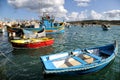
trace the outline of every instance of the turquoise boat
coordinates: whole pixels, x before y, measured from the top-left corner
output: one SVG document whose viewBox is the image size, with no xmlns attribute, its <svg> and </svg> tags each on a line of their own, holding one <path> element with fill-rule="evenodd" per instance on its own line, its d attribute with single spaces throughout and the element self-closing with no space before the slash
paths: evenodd
<svg viewBox="0 0 120 80">
<path fill-rule="evenodd" d="M 63 22 L 55 22 L 55 18 L 52 16 L 47 15 L 43 15 L 40 20 L 40 27 L 38 28 L 26 28 L 24 29 L 36 31 L 42 30 L 40 29 L 44 27 L 45 29 L 46 34 L 51 34 L 60 33 L 64 33 L 65 29 L 64 31 L 65 27 L 65 23 Z"/>
<path fill-rule="evenodd" d="M 114 60 L 116 55 L 117 55 L 118 51 L 118 44 L 116 40 L 114 43 L 99 47 L 91 48 L 87 48 L 80 50 L 82 49 L 78 49 L 71 51 L 67 52 L 63 52 L 55 54 L 40 56 L 40 60 L 43 66 L 43 74 L 45 75 L 52 74 L 57 75 L 55 74 L 60 75 L 66 74 L 75 75 L 86 74 L 98 71 L 102 69 L 106 66 L 112 61 Z"/>
</svg>

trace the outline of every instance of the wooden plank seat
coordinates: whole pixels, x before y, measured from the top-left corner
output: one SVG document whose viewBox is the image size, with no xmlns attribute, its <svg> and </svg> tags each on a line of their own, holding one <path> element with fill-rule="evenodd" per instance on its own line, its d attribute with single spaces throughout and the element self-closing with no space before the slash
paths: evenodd
<svg viewBox="0 0 120 80">
<path fill-rule="evenodd" d="M 83 64 L 87 64 L 87 62 L 82 59 L 82 58 L 78 56 L 74 56 L 74 60 L 75 59 Z"/>
<path fill-rule="evenodd" d="M 68 58 L 65 60 L 61 62 L 59 61 L 54 61 L 53 63 L 56 68 L 65 68 L 73 66 L 76 66 L 82 64 L 80 62 L 71 57 L 69 58 Z"/>
<path fill-rule="evenodd" d="M 94 63 L 93 62 L 95 59 L 92 57 L 88 55 L 84 54 L 80 54 L 76 57 L 79 57 L 79 61 L 80 60 L 85 63 L 82 64 L 90 63 Z"/>
<path fill-rule="evenodd" d="M 101 60 L 102 58 L 96 55 L 91 53 L 88 53 L 86 54 L 98 60 Z"/>
</svg>

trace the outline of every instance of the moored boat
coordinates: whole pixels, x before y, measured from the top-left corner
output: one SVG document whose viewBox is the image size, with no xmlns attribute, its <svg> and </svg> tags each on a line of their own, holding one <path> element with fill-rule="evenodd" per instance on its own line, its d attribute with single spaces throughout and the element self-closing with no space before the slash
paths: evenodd
<svg viewBox="0 0 120 80">
<path fill-rule="evenodd" d="M 41 30 L 34 31 L 28 30 L 21 28 L 11 27 L 6 25 L 8 34 L 8 37 L 11 39 L 20 39 L 25 38 L 23 39 L 32 38 L 36 38 L 45 37 L 46 35 L 45 29 L 43 28 L 39 29 Z"/>
<path fill-rule="evenodd" d="M 45 27 L 46 31 L 48 34 L 53 33 L 63 33 L 64 32 L 65 24 L 64 22 L 56 22 L 54 18 L 54 16 L 50 16 L 49 14 L 44 14 L 41 19 L 40 22 L 41 22 L 40 27 Z"/>
<path fill-rule="evenodd" d="M 101 26 L 103 30 L 103 31 L 107 31 L 111 28 L 110 27 L 109 25 L 102 24 Z"/>
<path fill-rule="evenodd" d="M 106 66 L 113 60 L 114 60 L 116 55 L 117 55 L 118 49 L 118 44 L 116 40 L 114 43 L 107 45 L 99 47 L 91 48 L 87 48 L 80 50 L 82 49 L 77 49 L 71 52 L 72 51 L 68 52 L 63 52 L 56 54 L 47 55 L 43 56 L 40 56 L 40 59 L 43 65 L 43 73 L 46 74 L 56 74 L 58 75 L 63 74 L 61 75 L 65 74 L 69 74 L 71 75 L 76 74 L 74 75 L 79 74 L 85 74 L 94 72 L 98 71 L 102 69 Z"/>
<path fill-rule="evenodd" d="M 38 48 L 48 46 L 53 45 L 54 41 L 54 39 L 53 38 L 43 37 L 41 38 L 36 38 L 24 39 L 12 40 L 10 41 L 13 47 L 18 48 Z"/>
<path fill-rule="evenodd" d="M 59 33 L 64 33 L 65 29 L 64 31 L 65 27 L 65 23 L 63 22 L 56 22 L 54 16 L 51 16 L 45 13 L 44 13 L 40 20 L 40 24 L 39 28 L 24 28 L 27 30 L 37 31 L 44 27 L 45 29 L 46 34 L 50 34 Z"/>
</svg>

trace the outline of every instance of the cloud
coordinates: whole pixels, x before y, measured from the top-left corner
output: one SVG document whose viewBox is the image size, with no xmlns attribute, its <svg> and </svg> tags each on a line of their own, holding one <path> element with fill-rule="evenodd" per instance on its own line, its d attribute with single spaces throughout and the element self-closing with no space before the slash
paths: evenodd
<svg viewBox="0 0 120 80">
<path fill-rule="evenodd" d="M 73 1 L 77 2 L 77 6 L 84 7 L 88 6 L 91 0 L 75 0 Z"/>
<path fill-rule="evenodd" d="M 103 15 L 94 11 L 95 10 L 91 10 L 90 15 L 88 19 L 92 19 L 97 20 L 102 19 Z"/>
<path fill-rule="evenodd" d="M 17 9 L 21 8 L 25 8 L 34 12 L 38 12 L 37 13 L 42 15 L 44 11 L 45 12 L 49 12 L 50 14 L 55 16 L 56 17 L 63 18 L 68 21 L 73 21 L 77 20 L 75 21 L 82 20 L 91 20 L 89 19 L 97 20 L 95 19 L 100 20 L 120 20 L 120 10 L 113 10 L 102 12 L 101 13 L 97 12 L 94 10 L 89 11 L 87 10 L 79 12 L 74 12 L 68 13 L 68 11 L 64 8 L 65 0 L 8 0 L 8 3 Z M 79 4 L 76 5 L 84 7 L 89 5 L 89 3 L 93 0 L 73 0 Z"/>
<path fill-rule="evenodd" d="M 112 11 L 103 12 L 103 14 L 106 18 L 107 19 L 115 19 L 120 20 L 120 10 L 110 10 Z"/>
<path fill-rule="evenodd" d="M 87 14 L 87 10 L 83 11 L 82 10 L 78 17 L 80 21 L 81 20 L 86 20 L 88 16 Z"/>
<path fill-rule="evenodd" d="M 102 14 L 98 13 L 93 10 L 90 11 L 90 12 L 86 10 L 84 11 L 79 12 L 81 13 L 75 12 L 73 12 L 70 14 L 69 15 L 67 18 L 68 21 L 73 21 L 86 20 L 98 20 L 102 18 Z M 89 14 L 88 15 L 88 13 L 89 13 Z"/>
<path fill-rule="evenodd" d="M 54 14 L 56 14 L 56 17 L 61 17 L 66 15 L 67 11 L 64 7 L 63 4 L 64 6 L 64 0 L 8 0 L 8 3 L 17 9 L 22 8 L 26 8 L 27 9 L 38 13 L 41 14 L 44 12 L 48 12 Z"/>
<path fill-rule="evenodd" d="M 85 20 L 87 17 L 87 13 L 86 15 L 87 10 L 83 11 L 79 12 L 81 13 L 77 12 L 72 12 L 70 15 L 70 12 L 66 18 L 67 21 L 72 21 Z"/>
<path fill-rule="evenodd" d="M 72 12 L 72 13 L 68 15 L 69 20 L 73 20 L 73 21 L 77 20 L 78 14 L 80 13 L 76 12 Z"/>
<path fill-rule="evenodd" d="M 86 20 L 120 20 L 120 10 L 113 10 L 99 13 L 93 10 L 90 11 L 87 10 L 83 11 L 79 12 L 81 13 L 77 12 L 73 12 L 68 14 L 70 15 L 66 16 L 66 20 L 69 21 L 73 21 Z"/>
</svg>

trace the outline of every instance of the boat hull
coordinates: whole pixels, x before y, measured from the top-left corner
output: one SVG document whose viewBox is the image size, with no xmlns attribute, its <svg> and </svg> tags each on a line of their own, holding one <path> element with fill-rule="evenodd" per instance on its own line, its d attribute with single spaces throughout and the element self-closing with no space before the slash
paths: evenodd
<svg viewBox="0 0 120 80">
<path fill-rule="evenodd" d="M 74 69 L 70 71 L 68 70 L 69 71 L 64 71 L 64 70 L 60 72 L 56 70 L 54 72 L 54 69 L 52 73 L 50 70 L 50 72 L 44 69 L 43 72 L 44 75 L 52 75 L 50 74 L 57 75 L 65 75 L 63 74 L 68 75 L 82 75 L 91 73 L 99 71 L 105 67 L 111 62 L 113 62 L 111 61 L 115 59 L 113 57 L 113 59 L 106 63 L 102 64 L 102 65 L 91 68 L 87 69 L 87 67 L 85 70 L 85 68 L 82 70 L 77 70 L 75 69 L 74 71 Z M 44 66 L 44 65 L 43 64 L 43 66 Z M 78 69 L 79 69 L 79 68 L 78 67 Z"/>
<path fill-rule="evenodd" d="M 64 33 L 66 31 L 62 30 L 58 30 L 60 31 L 56 30 L 46 30 L 46 33 L 49 34 L 61 33 Z"/>
<path fill-rule="evenodd" d="M 50 40 L 40 42 L 42 41 L 38 42 L 30 43 L 17 43 L 11 42 L 12 46 L 16 48 L 38 48 L 52 45 L 54 42 L 54 40 L 52 39 Z"/>
<path fill-rule="evenodd" d="M 77 71 L 64 72 L 56 73 L 46 73 L 44 70 L 43 72 L 44 78 L 45 76 L 56 75 L 83 75 L 91 73 L 97 72 L 101 70 L 106 67 L 109 63 L 105 64 L 101 66 L 100 66 L 90 69 Z"/>
<path fill-rule="evenodd" d="M 103 28 L 103 31 L 107 31 L 111 28 Z"/>
<path fill-rule="evenodd" d="M 60 33 L 64 33 L 65 32 L 64 28 L 58 29 L 60 28 L 45 28 L 46 35 L 47 34 L 51 34 Z M 38 31 L 42 29 L 40 28 L 24 28 L 27 30 L 34 31 Z"/>
</svg>

